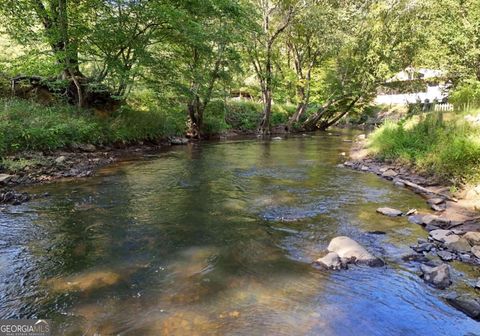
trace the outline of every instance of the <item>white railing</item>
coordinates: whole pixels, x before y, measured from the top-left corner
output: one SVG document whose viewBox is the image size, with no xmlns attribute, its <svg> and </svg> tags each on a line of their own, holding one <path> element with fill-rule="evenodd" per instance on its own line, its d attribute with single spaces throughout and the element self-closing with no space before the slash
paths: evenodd
<svg viewBox="0 0 480 336">
<path fill-rule="evenodd" d="M 434 111 L 452 111 L 454 110 L 454 106 L 452 104 L 448 103 L 444 103 L 442 104 L 435 104 L 434 109 Z"/>
</svg>

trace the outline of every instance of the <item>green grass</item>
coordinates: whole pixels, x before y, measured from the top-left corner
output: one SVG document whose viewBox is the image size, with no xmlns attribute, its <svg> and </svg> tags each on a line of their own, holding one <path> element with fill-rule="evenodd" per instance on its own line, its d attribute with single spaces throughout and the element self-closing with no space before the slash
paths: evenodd
<svg viewBox="0 0 480 336">
<path fill-rule="evenodd" d="M 111 116 L 102 118 L 96 117 L 92 111 L 79 110 L 74 107 L 62 104 L 49 106 L 45 106 L 31 101 L 5 98 L 0 100 L 0 155 L 14 153 L 23 150 L 53 150 L 68 147 L 75 144 L 86 143 L 98 145 L 103 144 L 110 144 L 118 142 L 129 143 L 142 140 L 154 140 L 170 135 L 183 133 L 185 126 L 185 117 L 181 114 L 171 110 L 153 110 L 139 111 L 125 106 Z"/>
<path fill-rule="evenodd" d="M 456 185 L 468 183 L 475 183 L 480 181 L 480 126 L 465 121 L 465 113 L 448 114 L 444 115 L 434 112 L 425 115 L 416 116 L 397 122 L 387 122 L 370 135 L 368 144 L 370 152 L 378 158 L 387 161 L 394 161 L 414 166 L 421 171 L 452 182 Z"/>
<path fill-rule="evenodd" d="M 187 115 L 184 108 L 176 106 L 166 108 L 158 107 L 158 102 L 152 101 L 141 96 L 139 101 L 132 100 L 129 105 L 124 106 L 107 117 L 97 117 L 93 111 L 80 110 L 75 107 L 60 103 L 48 106 L 27 100 L 7 98 L 0 98 L 0 156 L 26 150 L 41 151 L 72 147 L 77 144 L 84 144 L 105 145 L 117 143 L 132 143 L 140 141 L 155 140 L 172 135 L 180 135 L 185 133 L 187 122 Z M 262 114 L 262 108 L 261 104 L 250 102 L 226 102 L 219 100 L 210 102 L 205 112 L 204 121 L 204 134 L 219 134 L 230 128 L 247 131 L 254 131 L 258 127 Z M 275 104 L 272 109 L 272 126 L 287 123 L 289 116 L 295 111 L 295 106 Z"/>
</svg>

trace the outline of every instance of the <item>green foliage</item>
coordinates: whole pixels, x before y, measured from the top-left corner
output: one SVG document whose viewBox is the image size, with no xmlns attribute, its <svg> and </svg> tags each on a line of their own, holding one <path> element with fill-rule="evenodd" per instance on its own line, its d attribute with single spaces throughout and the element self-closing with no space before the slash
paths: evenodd
<svg viewBox="0 0 480 336">
<path fill-rule="evenodd" d="M 250 131 L 255 130 L 258 126 L 260 122 L 262 115 L 262 105 L 258 103 L 247 101 L 240 101 L 238 102 L 232 101 L 228 103 L 227 109 L 228 111 L 226 119 L 229 125 L 234 129 L 245 131 Z"/>
<path fill-rule="evenodd" d="M 453 120 L 443 121 L 439 114 L 430 114 L 425 117 L 419 116 L 404 120 L 399 123 L 387 122 L 369 137 L 369 143 L 370 151 L 381 159 L 398 161 L 411 164 L 423 171 L 437 176 L 444 179 L 448 179 L 458 184 L 468 182 L 478 182 L 480 178 L 480 127 L 469 124 L 460 116 L 450 116 Z"/>
<path fill-rule="evenodd" d="M 480 107 L 480 81 L 472 78 L 470 78 L 460 83 L 450 95 L 450 101 L 457 107 L 461 109 L 468 109 L 471 107 Z"/>
<path fill-rule="evenodd" d="M 203 124 L 203 133 L 205 134 L 212 135 L 219 134 L 230 128 L 225 119 L 227 110 L 224 102 L 220 100 L 216 100 L 209 103 L 205 111 L 204 119 Z"/>
<path fill-rule="evenodd" d="M 22 100 L 0 99 L 0 154 L 16 152 L 22 150 L 52 150 L 82 143 L 101 144 L 109 144 L 117 142 L 131 142 L 147 140 L 155 140 L 170 135 L 183 133 L 185 129 L 185 117 L 183 113 L 166 110 L 148 110 L 138 111 L 128 107 L 124 107 L 114 115 L 106 118 L 102 118 L 87 114 L 83 111 L 70 106 L 62 105 L 45 106 L 29 101 Z"/>
</svg>

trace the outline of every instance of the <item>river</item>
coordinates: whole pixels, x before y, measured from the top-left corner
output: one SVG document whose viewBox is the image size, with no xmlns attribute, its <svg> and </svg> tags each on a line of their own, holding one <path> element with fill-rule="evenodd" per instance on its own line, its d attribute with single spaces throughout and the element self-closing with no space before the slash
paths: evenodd
<svg viewBox="0 0 480 336">
<path fill-rule="evenodd" d="M 125 161 L 102 169 L 93 178 L 30 187 L 29 191 L 51 195 L 23 205 L 4 209 L 0 214 L 0 318 L 47 318 L 54 321 L 59 335 L 397 335 L 480 335 L 480 324 L 448 305 L 443 298 L 449 292 L 433 289 L 418 277 L 418 264 L 401 261 L 403 256 L 414 252 L 408 247 L 426 235 L 422 228 L 402 218 L 387 218 L 374 212 L 380 206 L 426 209 L 425 200 L 374 175 L 337 167 L 342 160 L 340 153 L 349 151 L 351 135 L 340 132 L 277 141 L 245 140 L 187 145 L 137 160 Z M 383 269 L 356 265 L 341 271 L 325 271 L 312 266 L 333 237 L 341 235 L 352 237 L 388 263 Z M 465 279 L 479 274 L 473 267 L 457 265 L 453 276 L 461 278 L 453 288 L 462 291 L 469 291 Z"/>
</svg>

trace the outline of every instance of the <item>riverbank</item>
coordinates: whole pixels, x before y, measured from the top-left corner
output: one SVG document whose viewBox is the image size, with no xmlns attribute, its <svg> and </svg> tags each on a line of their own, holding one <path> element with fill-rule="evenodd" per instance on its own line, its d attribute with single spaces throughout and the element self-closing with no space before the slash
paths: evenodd
<svg viewBox="0 0 480 336">
<path fill-rule="evenodd" d="M 399 163 L 387 162 L 377 159 L 372 155 L 367 145 L 367 139 L 365 135 L 359 135 L 353 143 L 350 154 L 350 160 L 344 162 L 343 166 L 364 172 L 372 173 L 390 181 L 400 188 L 408 188 L 419 194 L 424 198 L 431 209 L 433 213 L 419 213 L 414 209 L 408 209 L 394 213 L 393 216 L 406 215 L 410 222 L 424 226 L 427 231 L 444 230 L 444 235 L 455 235 L 460 237 L 469 232 L 480 232 L 480 188 L 476 187 L 469 189 L 455 191 L 454 186 L 446 184 L 436 176 L 421 174 L 411 166 L 406 166 Z M 444 241 L 440 241 L 440 247 L 450 250 L 453 255 L 449 255 L 445 258 L 439 255 L 442 260 L 447 259 L 451 260 L 455 259 L 480 265 L 480 254 L 477 250 L 473 251 L 468 243 L 460 247 L 456 240 L 454 246 L 448 246 Z M 416 250 L 422 252 L 428 251 L 416 248 Z M 390 207 L 395 208 L 394 203 Z"/>
<path fill-rule="evenodd" d="M 28 185 L 51 182 L 57 180 L 90 177 L 101 167 L 126 159 L 140 157 L 150 153 L 154 153 L 178 145 L 185 145 L 189 143 L 189 139 L 178 137 L 170 137 L 156 142 L 140 142 L 130 145 L 118 146 L 95 146 L 91 144 L 85 145 L 77 145 L 70 150 L 42 151 L 34 151 L 22 152 L 4 157 L 0 173 L 0 204 L 20 204 L 37 196 L 15 191 L 20 187 Z"/>
</svg>

